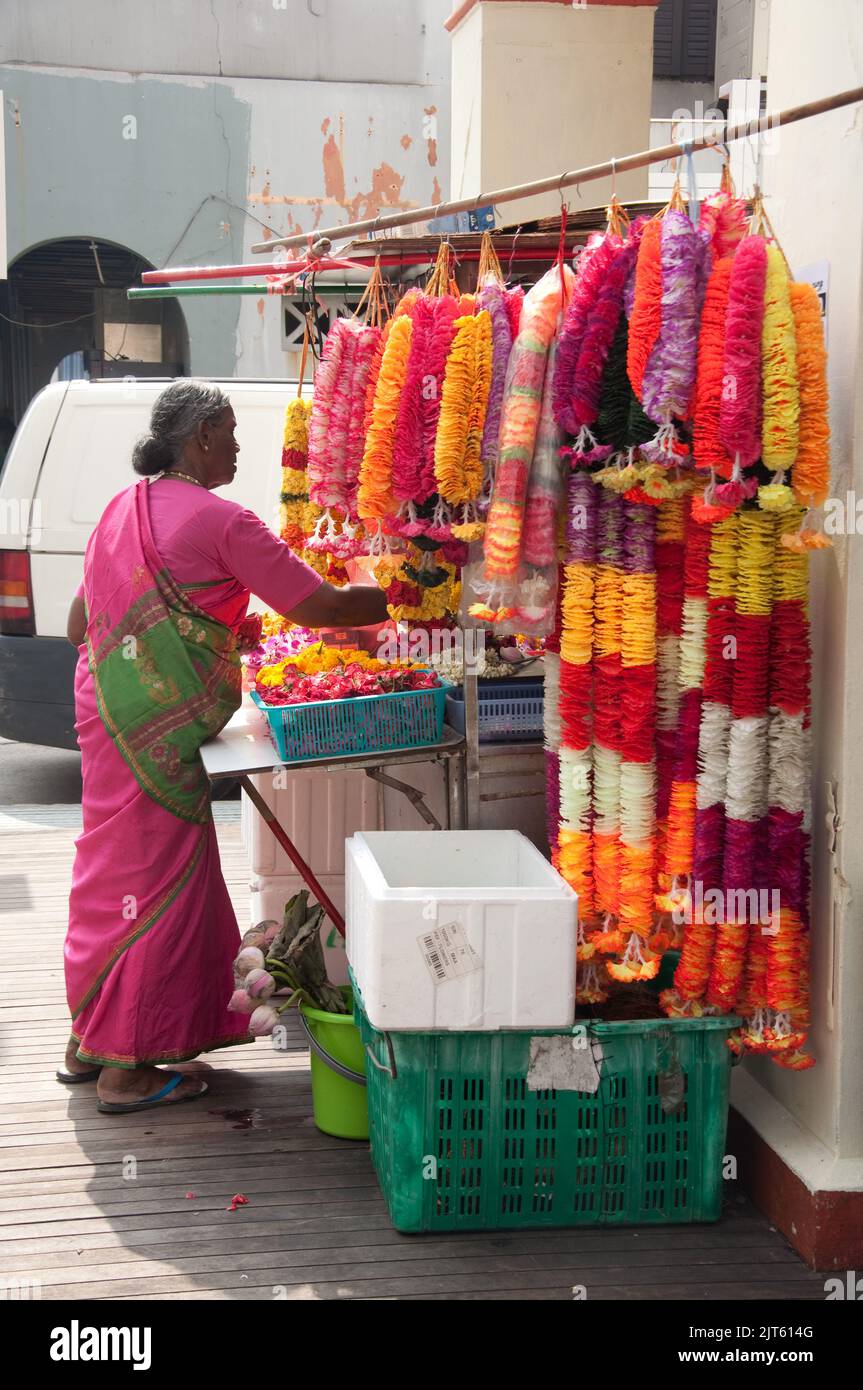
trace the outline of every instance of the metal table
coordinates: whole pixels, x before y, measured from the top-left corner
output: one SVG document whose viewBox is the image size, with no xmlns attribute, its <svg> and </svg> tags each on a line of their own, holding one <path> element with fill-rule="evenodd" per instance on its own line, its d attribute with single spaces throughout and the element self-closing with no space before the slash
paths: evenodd
<svg viewBox="0 0 863 1390">
<path fill-rule="evenodd" d="M 373 753 L 336 755 L 319 759 L 288 761 L 281 760 L 269 735 L 266 719 L 246 696 L 242 706 L 218 735 L 204 744 L 200 750 L 205 772 L 212 783 L 225 779 L 237 780 L 305 882 L 341 934 L 345 932 L 344 920 L 250 778 L 256 774 L 315 768 L 324 771 L 353 768 L 364 772 L 367 777 L 406 796 L 424 820 L 435 829 L 444 828 L 426 803 L 420 791 L 390 774 L 385 769 L 417 762 L 441 762 L 444 772 L 446 796 L 446 829 L 463 828 L 465 824 L 465 737 L 446 726 L 440 743 L 414 748 Z"/>
</svg>

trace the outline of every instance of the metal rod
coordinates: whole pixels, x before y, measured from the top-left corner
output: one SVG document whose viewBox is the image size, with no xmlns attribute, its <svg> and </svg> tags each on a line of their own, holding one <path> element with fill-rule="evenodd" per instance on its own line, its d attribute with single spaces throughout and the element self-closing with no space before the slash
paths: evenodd
<svg viewBox="0 0 863 1390">
<path fill-rule="evenodd" d="M 158 297 L 152 286 L 164 286 L 186 280 L 203 278 L 209 280 L 265 274 L 283 274 L 283 267 L 277 262 L 256 262 L 237 266 L 211 267 L 167 267 L 160 271 L 142 273 L 142 280 L 147 284 L 149 297 Z M 382 268 L 430 265 L 434 259 L 434 253 L 422 252 L 404 252 L 384 253 L 378 258 L 374 252 L 359 251 L 351 257 L 354 267 L 372 270 L 377 259 Z M 506 253 L 506 262 L 533 261 L 543 258 L 544 251 L 534 247 L 515 247 Z M 477 262 L 480 256 L 479 248 L 453 248 L 456 262 Z M 204 268 L 209 272 L 205 278 L 191 273 Z M 254 290 L 269 289 L 267 285 L 257 285 Z M 207 293 L 206 287 L 199 287 L 197 293 Z M 144 297 L 137 289 L 134 297 Z M 558 238 L 555 232 L 554 243 L 556 248 Z M 317 293 L 325 287 L 317 285 Z"/>
<path fill-rule="evenodd" d="M 272 286 L 265 283 L 223 286 L 219 285 L 158 286 L 141 288 L 133 287 L 127 290 L 128 300 L 159 299 L 173 297 L 190 297 L 212 295 L 248 295 L 269 296 L 277 300 L 282 297 L 282 291 L 273 291 Z M 360 284 L 336 284 L 332 285 L 316 285 L 315 296 L 341 296 L 347 293 L 361 293 L 365 286 Z"/>
<path fill-rule="evenodd" d="M 679 156 L 690 150 L 694 152 L 724 144 L 846 106 L 863 100 L 863 86 L 772 113 L 766 113 L 731 127 L 720 124 L 687 142 L 676 142 L 579 169 L 503 189 L 480 193 L 475 197 L 446 202 L 317 230 L 314 239 L 343 240 L 367 232 L 419 222 L 555 191 L 644 167 Z M 251 245 L 251 251 L 256 254 L 271 252 L 276 246 L 288 247 L 309 244 L 309 233 L 299 233 Z"/>
<path fill-rule="evenodd" d="M 324 256 L 317 258 L 311 265 L 308 256 L 298 260 L 286 260 L 268 265 L 244 263 L 226 266 L 203 266 L 171 267 L 142 272 L 142 285 L 155 285 L 178 281 L 236 278 L 263 273 L 282 275 L 303 273 L 313 269 L 317 271 L 354 269 L 358 268 L 353 262 L 338 257 Z"/>
</svg>

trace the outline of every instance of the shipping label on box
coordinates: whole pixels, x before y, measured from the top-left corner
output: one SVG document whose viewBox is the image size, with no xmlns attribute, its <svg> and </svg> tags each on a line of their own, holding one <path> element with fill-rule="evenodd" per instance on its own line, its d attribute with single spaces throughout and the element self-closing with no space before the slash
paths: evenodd
<svg viewBox="0 0 863 1390">
<path fill-rule="evenodd" d="M 438 985 L 482 969 L 482 961 L 469 942 L 461 924 L 454 921 L 431 929 L 417 938 L 421 952 L 434 982 Z"/>
</svg>

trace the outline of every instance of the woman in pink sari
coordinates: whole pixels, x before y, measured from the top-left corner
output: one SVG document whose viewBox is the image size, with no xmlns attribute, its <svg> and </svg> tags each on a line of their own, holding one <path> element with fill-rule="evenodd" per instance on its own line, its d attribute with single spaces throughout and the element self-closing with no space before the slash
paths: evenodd
<svg viewBox="0 0 863 1390">
<path fill-rule="evenodd" d="M 208 1089 L 200 1076 L 161 1070 L 157 1063 L 180 1063 L 208 1050 L 251 1041 L 247 1018 L 227 1011 L 240 935 L 222 873 L 199 746 L 222 728 L 241 702 L 237 633 L 253 591 L 272 608 L 307 626 L 365 625 L 386 619 L 385 598 L 377 589 L 334 589 L 304 564 L 254 514 L 212 492 L 236 474 L 236 420 L 227 397 L 213 385 L 180 379 L 163 390 L 152 410 L 151 433 L 135 446 L 134 469 L 144 477 L 110 502 L 87 547 L 83 584 L 71 607 L 68 632 L 80 651 L 76 677 L 76 727 L 82 754 L 83 831 L 76 843 L 64 968 L 73 1027 L 60 1080 L 70 1084 L 96 1079 L 100 1111 L 119 1113 L 196 1098 Z"/>
</svg>

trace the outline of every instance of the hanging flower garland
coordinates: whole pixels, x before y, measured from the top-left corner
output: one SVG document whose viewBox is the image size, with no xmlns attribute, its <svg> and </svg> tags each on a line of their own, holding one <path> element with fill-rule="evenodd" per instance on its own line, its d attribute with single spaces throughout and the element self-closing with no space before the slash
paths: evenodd
<svg viewBox="0 0 863 1390">
<path fill-rule="evenodd" d="M 792 485 L 795 497 L 804 507 L 821 507 L 827 497 L 829 484 L 829 442 L 828 395 L 823 325 L 820 302 L 814 285 L 794 282 L 789 291 L 795 328 L 799 394 L 799 446 L 792 470 Z"/>
<path fill-rule="evenodd" d="M 372 527 L 373 545 L 377 548 L 388 548 L 383 537 L 383 523 L 393 516 L 397 508 L 392 486 L 393 447 L 401 393 L 406 377 L 413 326 L 410 314 L 402 314 L 392 320 L 386 342 L 375 387 L 373 410 L 366 437 L 362 461 L 359 472 L 357 508 L 361 519 Z"/>
<path fill-rule="evenodd" d="M 489 312 L 492 329 L 492 373 L 480 454 L 483 467 L 483 479 L 478 508 L 480 516 L 486 515 L 490 501 L 498 457 L 500 423 L 506 373 L 513 342 L 513 335 L 504 287 L 496 278 L 492 277 L 483 284 L 478 297 L 478 309 Z"/>
<path fill-rule="evenodd" d="M 678 463 L 689 451 L 677 436 L 674 419 L 685 420 L 689 414 L 695 377 L 698 334 L 706 251 L 705 238 L 693 227 L 687 213 L 671 207 L 664 216 L 661 225 L 661 279 L 660 328 L 643 374 L 641 397 L 645 412 L 660 427 L 654 437 L 640 447 L 650 461 L 667 465 Z"/>
<path fill-rule="evenodd" d="M 785 481 L 785 472 L 790 469 L 797 456 L 799 440 L 799 393 L 795 323 L 791 303 L 789 275 L 783 254 L 776 244 L 767 245 L 767 263 L 762 341 L 762 389 L 763 393 L 762 458 L 765 467 L 777 475 L 775 481 L 759 488 L 758 496 L 759 506 L 772 511 L 787 511 L 794 503 L 793 491 Z"/>
<path fill-rule="evenodd" d="M 514 612 L 518 596 L 530 605 L 534 594 L 517 595 L 522 550 L 525 503 L 541 409 L 547 360 L 561 310 L 572 291 L 573 273 L 561 262 L 547 272 L 525 297 L 521 318 L 522 325 L 511 354 L 502 410 L 499 454 L 495 484 L 484 537 L 484 567 L 482 579 L 474 586 L 485 601 L 470 607 L 471 615 L 488 622 L 506 622 Z"/>
<path fill-rule="evenodd" d="M 690 510 L 687 516 L 683 582 L 684 592 L 681 621 L 679 672 L 679 702 L 673 771 L 668 804 L 668 829 L 665 848 L 665 874 L 670 883 L 672 900 L 679 885 L 691 901 L 694 879 L 698 754 L 707 645 L 710 530 L 694 520 Z"/>
<path fill-rule="evenodd" d="M 641 402 L 644 375 L 659 335 L 662 316 L 662 222 L 654 218 L 646 225 L 641 236 L 634 279 L 632 308 L 629 314 L 629 330 L 627 354 L 628 375 L 635 396 Z"/>
<path fill-rule="evenodd" d="M 480 452 L 492 372 L 492 326 L 489 312 L 481 311 L 478 315 L 462 317 L 455 321 L 455 335 L 446 366 L 435 447 L 435 477 L 440 498 L 453 509 L 461 509 L 461 520 L 456 526 L 450 525 L 450 533 L 461 539 L 474 539 L 482 531 L 476 524 L 475 503 L 479 497 L 484 479 Z M 436 525 L 445 524 L 442 516 Z"/>
<path fill-rule="evenodd" d="M 280 536 L 298 553 L 302 550 L 307 531 L 309 501 L 306 469 L 308 444 L 307 433 L 312 401 L 297 397 L 286 406 L 282 458 L 282 481 L 280 499 Z"/>
<path fill-rule="evenodd" d="M 619 923 L 624 945 L 620 961 L 607 963 L 608 975 L 620 982 L 649 979 L 658 973 L 660 957 L 651 953 L 646 945 L 653 926 L 654 879 L 656 866 L 655 816 L 656 577 L 654 556 L 655 510 L 647 505 L 624 502 L 623 566 L 624 570 L 621 633 L 622 718 L 621 722 L 620 863 Z"/>
<path fill-rule="evenodd" d="M 782 534 L 795 531 L 803 520 L 799 508 L 778 522 L 774 562 L 775 600 L 771 617 L 770 648 L 769 804 L 767 819 L 767 861 L 770 867 L 772 920 L 767 935 L 766 1017 L 750 1019 L 742 1032 L 742 1045 L 766 1050 L 780 1066 L 799 1071 L 813 1065 L 815 1060 L 801 1051 L 808 1031 L 808 833 L 806 826 L 808 812 L 810 664 L 807 600 L 808 579 L 806 554 L 795 554 L 782 545 Z"/>
<path fill-rule="evenodd" d="M 597 924 L 595 933 L 588 933 L 587 944 L 602 954 L 620 952 L 625 945 L 619 928 L 621 877 L 621 773 L 623 680 L 622 675 L 622 622 L 625 580 L 623 546 L 624 506 L 622 496 L 598 487 L 588 474 L 574 473 L 569 486 L 574 493 L 588 488 L 596 494 L 597 528 L 593 642 L 594 669 L 593 830 L 593 862 Z M 592 992 L 604 991 L 604 963 L 593 956 Z"/>
<path fill-rule="evenodd" d="M 580 526 L 569 528 L 562 586 L 558 715 L 560 723 L 560 817 L 557 864 L 560 873 L 578 894 L 578 954 L 582 961 L 589 960 L 594 951 L 585 938 L 594 925 L 594 902 L 591 854 L 591 755 L 592 651 L 594 583 L 594 561 L 596 542 L 595 490 L 588 479 L 574 480 L 569 499 L 570 509 L 579 508 Z M 579 996 L 586 1002 L 583 979 Z"/>
<path fill-rule="evenodd" d="M 684 544 L 686 516 L 683 499 L 662 503 L 657 514 L 655 554 L 657 581 L 657 688 L 656 703 L 657 827 L 657 862 L 664 870 L 672 778 L 675 764 L 680 694 L 680 654 L 684 598 Z M 671 882 L 663 883 L 661 873 L 659 887 L 668 888 Z"/>
</svg>

